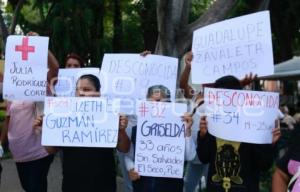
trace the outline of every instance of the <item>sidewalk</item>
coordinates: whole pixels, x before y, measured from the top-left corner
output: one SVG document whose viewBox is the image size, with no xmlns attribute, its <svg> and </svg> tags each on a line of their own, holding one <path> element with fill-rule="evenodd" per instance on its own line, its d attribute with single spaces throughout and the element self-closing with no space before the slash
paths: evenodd
<svg viewBox="0 0 300 192">
<path fill-rule="evenodd" d="M 12 159 L 5 159 L 7 160 L 2 160 L 1 162 L 3 169 L 1 180 L 1 184 L 0 189 L 1 192 L 22 192 L 22 190 L 18 177 L 15 164 Z M 48 177 L 48 192 L 61 192 L 62 173 L 60 159 L 56 156 L 50 168 L 49 174 Z M 122 192 L 123 185 L 122 182 L 122 178 L 117 178 L 118 190 L 116 191 L 121 192 Z"/>
</svg>

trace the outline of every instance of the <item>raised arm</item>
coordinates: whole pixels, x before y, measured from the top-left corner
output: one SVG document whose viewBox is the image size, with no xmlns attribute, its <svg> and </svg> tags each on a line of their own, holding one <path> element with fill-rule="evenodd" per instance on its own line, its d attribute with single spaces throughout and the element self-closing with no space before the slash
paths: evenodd
<svg viewBox="0 0 300 192">
<path fill-rule="evenodd" d="M 196 147 L 194 142 L 192 138 L 192 127 L 193 121 L 192 114 L 186 113 L 182 117 L 182 121 L 186 122 L 185 123 L 185 159 L 186 161 L 190 161 L 194 159 L 196 155 Z"/>
<path fill-rule="evenodd" d="M 48 66 L 49 70 L 47 76 L 47 81 L 50 85 L 52 79 L 57 77 L 58 76 L 59 64 L 57 60 L 50 50 L 48 50 Z M 35 32 L 31 31 L 26 34 L 29 36 L 39 36 L 39 34 Z"/>
<path fill-rule="evenodd" d="M 246 74 L 244 78 L 240 80 L 241 85 L 244 87 L 250 84 L 256 79 L 257 79 L 257 74 L 252 75 L 254 74 L 251 72 L 248 74 Z"/>
<path fill-rule="evenodd" d="M 119 124 L 119 128 L 118 139 L 117 148 L 120 152 L 127 153 L 129 151 L 130 147 L 130 140 L 126 132 L 126 128 L 128 125 L 128 118 L 126 116 L 122 115 L 120 115 Z"/>
<path fill-rule="evenodd" d="M 48 67 L 49 69 L 47 75 L 47 81 L 48 85 L 47 90 L 49 87 L 51 91 L 54 90 L 53 87 L 56 84 L 57 80 L 58 73 L 59 69 L 59 64 L 57 60 L 50 50 L 48 50 Z M 39 34 L 35 32 L 31 31 L 26 35 L 31 36 L 39 36 Z"/>
<path fill-rule="evenodd" d="M 188 83 L 189 78 L 191 69 L 191 62 L 193 57 L 192 52 L 189 52 L 185 54 L 184 59 L 185 67 L 181 75 L 180 80 L 180 87 L 184 92 L 185 99 L 186 98 L 192 98 L 193 96 L 194 91 L 190 85 Z"/>
</svg>

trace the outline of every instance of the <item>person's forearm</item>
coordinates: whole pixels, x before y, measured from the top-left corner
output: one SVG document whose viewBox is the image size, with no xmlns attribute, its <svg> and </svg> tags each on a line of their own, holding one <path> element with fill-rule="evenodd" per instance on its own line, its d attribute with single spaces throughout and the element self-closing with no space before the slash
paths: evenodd
<svg viewBox="0 0 300 192">
<path fill-rule="evenodd" d="M 184 96 L 187 98 L 192 98 L 192 94 L 191 93 L 192 89 L 188 84 L 189 77 L 191 69 L 191 67 L 185 66 L 185 67 L 181 75 L 180 80 L 180 88 L 184 90 Z"/>
<path fill-rule="evenodd" d="M 131 142 L 130 147 L 130 148 L 128 152 L 129 153 L 124 153 L 124 158 L 125 166 L 127 170 L 127 171 L 131 171 L 129 170 L 134 169 L 134 161 L 133 161 L 135 153 L 134 155 L 134 146 Z"/>
<path fill-rule="evenodd" d="M 123 130 L 119 130 L 118 137 L 117 149 L 121 152 L 126 153 L 129 151 L 130 147 L 130 140 L 125 130 L 121 129 Z"/>
<path fill-rule="evenodd" d="M 185 89 L 188 85 L 188 81 L 191 69 L 190 67 L 185 66 L 183 71 L 181 75 L 180 82 L 180 87 L 181 89 Z"/>
<path fill-rule="evenodd" d="M 286 192 L 287 190 L 288 181 L 289 179 L 287 175 L 282 171 L 278 168 L 277 167 L 273 175 L 272 182 L 272 192 Z"/>
</svg>

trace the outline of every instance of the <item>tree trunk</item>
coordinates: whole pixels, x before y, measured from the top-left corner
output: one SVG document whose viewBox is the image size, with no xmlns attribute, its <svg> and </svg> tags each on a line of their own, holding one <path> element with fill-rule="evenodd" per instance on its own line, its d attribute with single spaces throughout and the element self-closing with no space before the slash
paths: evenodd
<svg viewBox="0 0 300 192">
<path fill-rule="evenodd" d="M 99 67 L 99 61 L 101 61 L 103 57 L 104 53 L 104 22 L 103 24 L 104 18 L 104 12 L 105 10 L 104 5 L 104 1 L 101 2 L 103 3 L 95 3 L 95 9 L 93 15 L 94 13 L 95 19 L 95 25 L 92 27 L 91 32 L 91 45 L 92 45 L 89 49 L 89 57 L 90 61 L 89 65 L 93 67 Z"/>
<path fill-rule="evenodd" d="M 122 18 L 121 9 L 120 0 L 114 0 L 114 18 L 113 23 L 114 27 L 113 42 L 113 51 L 116 53 L 122 52 Z"/>
<path fill-rule="evenodd" d="M 177 57 L 178 55 L 178 51 L 175 45 L 177 44 L 176 40 L 177 34 L 178 33 L 181 22 L 182 11 L 184 2 L 184 0 L 157 0 L 157 11 L 158 35 L 158 39 L 157 41 L 155 53 L 158 54 Z"/>
<path fill-rule="evenodd" d="M 249 13 L 258 11 L 267 10 L 269 8 L 270 0 L 247 0 L 247 4 L 251 7 L 249 7 L 249 12 L 251 12 Z"/>
<path fill-rule="evenodd" d="M 17 23 L 17 18 L 19 14 L 22 7 L 26 0 L 19 0 L 16 5 L 15 7 L 14 14 L 12 20 L 11 25 L 9 29 L 8 28 L 5 23 L 4 21 L 3 14 L 2 10 L 0 10 L 0 29 L 3 42 L 3 47 L 5 47 L 7 38 L 10 34 L 14 34 Z"/>
<path fill-rule="evenodd" d="M 157 12 L 158 34 L 158 40 L 157 40 L 155 53 L 170 56 L 179 57 L 183 56 L 184 53 L 190 49 L 192 43 L 192 39 L 193 31 L 201 27 L 217 22 L 224 20 L 228 14 L 232 9 L 238 2 L 238 0 L 221 0 L 215 1 L 211 7 L 200 17 L 192 23 L 188 24 L 189 11 L 191 0 L 157 0 Z M 252 7 L 252 12 L 260 10 L 266 10 L 269 6 L 270 0 L 255 0 Z"/>
<path fill-rule="evenodd" d="M 156 54 L 181 58 L 185 53 L 191 49 L 193 32 L 197 29 L 213 23 L 221 21 L 225 19 L 229 13 L 235 6 L 238 2 L 238 0 L 220 0 L 214 1 L 210 8 L 201 16 L 197 20 L 192 23 L 188 24 L 191 0 L 157 0 L 157 14 L 158 36 L 155 53 Z M 254 12 L 260 10 L 266 10 L 269 6 L 270 0 L 255 0 L 253 7 L 254 7 L 255 11 L 251 11 Z M 181 70 L 179 65 L 178 70 L 179 72 Z"/>
<path fill-rule="evenodd" d="M 141 24 L 142 34 L 144 42 L 144 49 L 153 52 L 155 51 L 156 43 L 158 34 L 157 27 L 156 11 L 155 7 L 156 5 L 155 1 L 151 0 L 143 0 L 143 6 L 139 11 L 140 20 Z"/>
<path fill-rule="evenodd" d="M 155 53 L 158 54 L 177 57 L 181 57 L 190 47 L 192 42 L 192 35 L 194 30 L 201 27 L 223 20 L 228 14 L 239 0 L 221 0 L 215 1 L 213 5 L 198 19 L 194 22 L 188 25 L 188 16 L 189 12 L 190 0 L 157 0 L 158 38 Z"/>
</svg>

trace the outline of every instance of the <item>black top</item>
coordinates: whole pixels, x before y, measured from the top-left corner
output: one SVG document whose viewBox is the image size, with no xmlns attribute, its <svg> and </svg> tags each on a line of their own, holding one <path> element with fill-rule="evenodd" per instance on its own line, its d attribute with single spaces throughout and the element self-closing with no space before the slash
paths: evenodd
<svg viewBox="0 0 300 192">
<path fill-rule="evenodd" d="M 132 182 L 133 186 L 133 192 L 182 192 L 183 190 L 183 179 L 179 178 L 169 178 L 157 177 L 143 176 L 139 176 L 141 177 L 137 180 Z M 137 130 L 137 126 L 133 126 L 132 128 L 131 139 L 132 145 L 133 143 L 134 157 L 135 157 L 136 138 Z"/>
<path fill-rule="evenodd" d="M 300 145 L 295 143 L 294 145 L 296 146 L 289 148 L 288 152 L 277 162 L 277 167 L 287 174 L 290 178 L 292 178 L 294 174 L 295 175 L 298 170 L 300 166 Z M 292 190 L 294 183 L 292 183 L 291 187 L 290 185 L 290 190 Z"/>
<path fill-rule="evenodd" d="M 115 168 L 114 149 L 110 148 L 95 148 L 73 147 L 62 147 L 63 155 L 63 185 L 62 187 L 64 192 L 89 192 L 100 191 L 115 192 L 116 188 L 116 173 Z"/>
<path fill-rule="evenodd" d="M 228 192 L 259 192 L 259 176 L 261 171 L 266 171 L 271 167 L 273 160 L 273 149 L 272 145 L 263 145 L 233 142 L 217 139 L 213 136 L 207 133 L 205 137 L 201 139 L 198 133 L 198 140 L 197 153 L 201 162 L 206 163 L 210 163 L 207 181 L 207 191 L 214 192 L 222 192 L 228 190 Z"/>
</svg>

